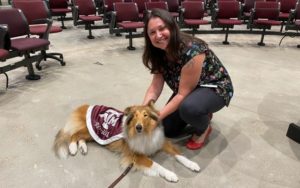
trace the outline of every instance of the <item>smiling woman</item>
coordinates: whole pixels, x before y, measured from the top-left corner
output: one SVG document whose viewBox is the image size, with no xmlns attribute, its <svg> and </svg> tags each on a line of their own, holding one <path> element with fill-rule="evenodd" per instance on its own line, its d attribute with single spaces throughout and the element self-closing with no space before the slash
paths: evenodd
<svg viewBox="0 0 300 188">
<path fill-rule="evenodd" d="M 143 62 L 153 75 L 152 81 L 145 95 L 143 103 L 146 104 L 151 100 L 157 101 L 163 89 L 165 81 L 173 93 L 168 102 L 160 111 L 160 119 L 163 123 L 165 134 L 168 137 L 175 137 L 185 132 L 187 125 L 191 126 L 189 133 L 193 135 L 186 145 L 188 149 L 201 149 L 212 130 L 210 122 L 213 113 L 218 111 L 225 106 L 228 106 L 233 94 L 233 86 L 229 74 L 218 58 L 203 40 L 196 38 L 184 33 L 180 32 L 176 22 L 169 12 L 161 9 L 153 9 L 146 19 L 144 30 L 146 34 L 145 37 L 145 47 L 143 55 Z"/>
</svg>

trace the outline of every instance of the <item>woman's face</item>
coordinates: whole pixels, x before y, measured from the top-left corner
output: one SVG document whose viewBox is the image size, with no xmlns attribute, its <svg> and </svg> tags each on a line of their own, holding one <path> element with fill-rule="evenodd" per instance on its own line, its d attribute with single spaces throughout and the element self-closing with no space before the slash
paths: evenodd
<svg viewBox="0 0 300 188">
<path fill-rule="evenodd" d="M 170 39 L 170 31 L 166 26 L 166 25 L 160 18 L 156 17 L 152 18 L 151 18 L 148 23 L 148 28 L 147 33 L 151 41 L 152 45 L 163 50 L 166 50 L 167 47 Z"/>
</svg>

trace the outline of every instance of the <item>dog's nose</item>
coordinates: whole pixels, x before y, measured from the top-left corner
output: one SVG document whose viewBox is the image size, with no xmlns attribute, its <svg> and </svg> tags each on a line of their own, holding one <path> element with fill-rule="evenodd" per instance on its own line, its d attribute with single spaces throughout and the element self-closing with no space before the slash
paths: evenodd
<svg viewBox="0 0 300 188">
<path fill-rule="evenodd" d="M 137 124 L 136 126 L 136 130 L 139 134 L 141 132 L 143 127 L 142 126 L 141 124 Z"/>
</svg>

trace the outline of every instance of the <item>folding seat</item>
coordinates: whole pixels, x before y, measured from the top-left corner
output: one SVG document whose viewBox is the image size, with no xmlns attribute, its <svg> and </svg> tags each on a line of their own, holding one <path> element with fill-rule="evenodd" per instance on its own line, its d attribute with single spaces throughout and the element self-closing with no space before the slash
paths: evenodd
<svg viewBox="0 0 300 188">
<path fill-rule="evenodd" d="M 41 38 L 48 40 L 49 40 L 49 33 L 57 33 L 62 31 L 61 27 L 52 25 L 53 21 L 51 18 L 50 12 L 45 1 L 41 0 L 13 0 L 12 2 L 12 6 L 16 8 L 21 9 L 25 16 L 29 25 L 30 33 L 32 35 L 38 35 L 40 39 Z M 63 67 L 65 64 L 62 53 L 53 52 L 51 53 L 45 51 L 47 50 L 43 50 L 41 51 L 44 60 L 48 60 L 46 59 L 49 58 L 57 60 Z M 41 61 L 35 64 L 37 69 L 41 70 L 42 67 L 40 65 Z"/>
<path fill-rule="evenodd" d="M 279 20 L 283 21 L 282 22 L 281 28 L 280 30 L 282 33 L 283 27 L 284 26 L 286 21 L 288 20 L 290 11 L 295 8 L 296 4 L 297 1 L 295 0 L 280 0 L 280 7 Z"/>
<path fill-rule="evenodd" d="M 146 2 L 150 2 L 150 0 L 133 0 L 133 2 L 135 2 L 137 4 L 139 12 L 139 16 L 140 20 L 143 20 L 145 13 L 145 4 Z"/>
<path fill-rule="evenodd" d="M 287 31 L 291 31 L 289 30 L 296 31 L 298 33 L 300 30 L 300 2 L 299 0 L 295 7 L 295 9 L 292 9 L 290 12 L 285 29 Z M 300 48 L 300 45 L 297 45 L 298 48 Z"/>
<path fill-rule="evenodd" d="M 99 29 L 108 28 L 108 25 L 94 25 L 96 21 L 101 21 L 103 16 L 97 15 L 96 7 L 93 1 L 94 0 L 74 0 L 73 3 L 73 15 L 74 23 L 75 27 L 77 25 L 83 24 L 85 25 L 85 29 L 89 31 L 89 35 L 87 37 L 88 39 L 92 39 L 96 38 L 92 35 L 92 29 Z"/>
<path fill-rule="evenodd" d="M 251 12 L 250 18 L 247 27 L 249 29 L 262 29 L 261 41 L 257 44 L 260 46 L 264 46 L 265 44 L 264 42 L 263 44 L 264 37 L 267 29 L 271 29 L 272 26 L 276 26 L 281 25 L 281 21 L 278 21 L 279 12 L 280 8 L 280 4 L 277 2 L 272 2 L 268 1 L 270 2 L 255 2 L 254 8 Z"/>
<path fill-rule="evenodd" d="M 138 8 L 136 3 L 132 2 L 117 2 L 119 3 L 114 3 L 114 10 L 112 13 L 112 18 L 110 28 L 110 33 L 121 33 L 123 32 L 130 33 L 125 37 L 129 39 L 129 46 L 126 48 L 129 50 L 135 50 L 135 46 L 134 48 L 132 44 L 132 39 L 137 37 L 141 37 L 143 36 L 142 32 L 138 34 L 133 34 L 133 32 L 137 32 L 137 29 L 145 27 L 144 26 L 144 22 L 140 21 L 139 18 L 139 13 Z"/>
<path fill-rule="evenodd" d="M 242 4 L 242 11 L 241 16 L 245 23 L 247 19 L 248 21 L 251 13 L 251 11 L 254 7 L 255 2 L 260 1 L 266 1 L 264 0 L 244 0 L 244 2 Z"/>
<path fill-rule="evenodd" d="M 168 6 L 167 2 L 163 1 L 153 1 L 153 0 L 149 2 L 145 2 L 145 8 L 146 12 L 150 12 L 152 9 L 157 8 L 163 9 L 168 11 Z"/>
<path fill-rule="evenodd" d="M 67 29 L 66 28 L 64 24 L 64 20 L 66 20 L 66 15 L 67 13 L 71 13 L 72 11 L 69 7 L 69 5 L 68 0 L 48 0 L 49 6 L 50 11 L 52 16 L 56 16 L 60 17 L 61 24 L 61 28 L 63 29 Z"/>
<path fill-rule="evenodd" d="M 9 54 L 7 58 L 22 57 L 24 58 L 19 61 L 11 64 L 5 65 L 0 68 L 0 73 L 4 73 L 11 70 L 21 67 L 26 66 L 29 74 L 26 77 L 26 79 L 31 80 L 36 80 L 40 79 L 40 76 L 34 73 L 33 67 L 31 63 L 40 61 L 44 57 L 40 54 L 34 55 L 36 51 L 37 52 L 43 50 L 47 50 L 50 44 L 49 40 L 38 38 L 31 38 L 29 32 L 29 26 L 25 17 L 21 10 L 13 8 L 8 8 L 4 9 L 0 9 L 0 24 L 7 25 L 8 29 L 8 33 L 10 37 L 8 40 L 10 44 L 9 50 Z"/>
<path fill-rule="evenodd" d="M 213 13 L 212 18 L 212 28 L 221 28 L 225 29 L 226 27 L 225 34 L 225 39 L 223 42 L 223 44 L 227 45 L 229 44 L 228 39 L 229 28 L 233 28 L 235 24 L 236 25 L 240 25 L 243 23 L 240 19 L 241 9 L 241 3 L 237 1 L 231 1 L 218 1 L 217 3 L 217 7 Z"/>
<path fill-rule="evenodd" d="M 181 28 L 186 28 L 184 27 L 191 28 L 192 28 L 192 35 L 194 36 L 196 32 L 200 25 L 210 24 L 211 23 L 207 20 L 204 20 L 204 11 L 205 13 L 204 2 L 202 1 L 183 1 L 181 5 L 180 17 L 179 21 Z"/>
<path fill-rule="evenodd" d="M 167 2 L 169 12 L 170 12 L 173 17 L 177 19 L 179 16 L 179 9 L 180 11 L 179 6 L 179 0 L 162 0 L 166 2 Z"/>
<path fill-rule="evenodd" d="M 103 23 L 110 23 L 111 21 L 111 14 L 114 9 L 113 4 L 119 2 L 124 2 L 124 0 L 103 0 L 103 6 L 104 6 L 103 10 L 104 8 L 103 12 L 104 10 L 103 15 Z"/>
</svg>

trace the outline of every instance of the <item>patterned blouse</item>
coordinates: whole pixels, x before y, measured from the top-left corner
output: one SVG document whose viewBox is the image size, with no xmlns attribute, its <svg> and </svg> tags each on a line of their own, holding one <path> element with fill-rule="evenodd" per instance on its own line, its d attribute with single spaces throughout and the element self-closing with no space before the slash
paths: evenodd
<svg viewBox="0 0 300 188">
<path fill-rule="evenodd" d="M 216 94 L 224 98 L 227 106 L 228 106 L 231 99 L 233 95 L 233 86 L 229 75 L 227 71 L 213 51 L 209 49 L 206 45 L 195 42 L 190 42 L 184 52 L 181 56 L 179 61 L 176 63 L 170 61 L 165 64 L 162 72 L 164 79 L 168 86 L 172 89 L 174 93 L 178 92 L 180 77 L 181 70 L 184 65 L 188 62 L 195 56 L 202 53 L 205 53 L 206 57 L 204 61 L 200 78 L 197 88 L 202 87 L 208 87 L 214 90 Z"/>
</svg>

